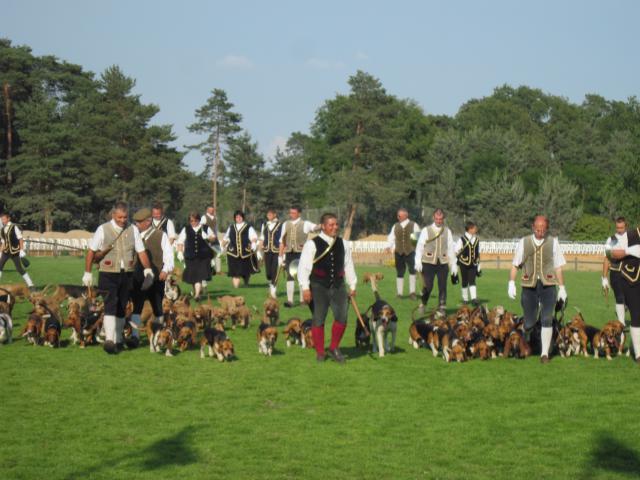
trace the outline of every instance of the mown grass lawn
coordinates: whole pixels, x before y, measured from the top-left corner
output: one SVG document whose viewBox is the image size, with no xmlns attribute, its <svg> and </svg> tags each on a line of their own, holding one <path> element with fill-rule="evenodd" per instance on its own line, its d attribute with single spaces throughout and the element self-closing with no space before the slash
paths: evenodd
<svg viewBox="0 0 640 480">
<path fill-rule="evenodd" d="M 541 365 L 537 358 L 448 364 L 425 350 L 415 350 L 406 343 L 413 301 L 395 299 L 394 271 L 385 267 L 380 291 L 400 312 L 398 352 L 381 360 L 353 347 L 354 312 L 342 346 L 349 359 L 344 367 L 331 362 L 316 365 L 314 351 L 286 347 L 281 339 L 271 359 L 258 354 L 255 339 L 256 320 L 250 330 L 229 332 L 236 345 L 237 361 L 222 364 L 210 358 L 202 360 L 195 349 L 170 358 L 150 353 L 147 347 L 109 357 L 99 348 L 66 347 L 57 350 L 28 346 L 21 339 L 0 348 L 0 402 L 2 425 L 0 432 L 0 477 L 8 479 L 180 479 L 184 478 L 295 479 L 383 479 L 448 478 L 465 479 L 574 478 L 595 479 L 640 477 L 640 419 L 637 398 L 640 387 L 640 369 L 626 357 L 610 361 L 587 358 L 553 359 L 549 365 Z M 588 322 L 598 325 L 614 318 L 613 305 L 607 306 L 600 293 L 598 273 L 565 273 L 570 306 L 580 307 Z M 30 270 L 36 284 L 80 282 L 83 266 L 81 258 L 33 258 Z M 499 303 L 519 313 L 519 304 L 506 298 L 507 271 L 486 271 L 479 281 L 479 295 L 492 306 Z M 259 308 L 267 292 L 262 273 L 251 287 L 237 291 Z M 213 296 L 231 292 L 229 278 L 217 277 L 208 287 Z M 357 299 L 362 311 L 374 298 L 367 285 L 360 285 Z M 15 310 L 16 336 L 30 306 L 25 302 Z M 295 315 L 309 317 L 307 308 L 282 309 L 281 321 Z M 460 297 L 459 286 L 449 286 L 449 307 L 454 310 Z M 6 271 L 1 282 L 19 281 L 15 272 Z M 360 274 L 380 269 L 358 268 Z"/>
</svg>

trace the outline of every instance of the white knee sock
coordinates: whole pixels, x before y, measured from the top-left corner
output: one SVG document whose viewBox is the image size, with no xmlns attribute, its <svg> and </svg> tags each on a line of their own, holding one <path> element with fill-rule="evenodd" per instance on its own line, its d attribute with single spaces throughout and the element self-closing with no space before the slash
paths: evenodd
<svg viewBox="0 0 640 480">
<path fill-rule="evenodd" d="M 477 293 L 476 286 L 474 285 L 469 287 L 470 296 L 471 300 L 475 300 L 477 297 Z"/>
<path fill-rule="evenodd" d="M 541 348 L 542 346 L 541 356 L 548 356 L 551 343 L 552 339 L 553 331 L 552 327 L 541 327 Z"/>
<path fill-rule="evenodd" d="M 277 293 L 276 286 L 271 283 L 269 283 L 269 288 L 270 296 L 273 298 L 277 298 Z"/>
<path fill-rule="evenodd" d="M 623 304 L 616 304 L 615 308 L 618 321 L 622 323 L 624 326 L 625 322 L 625 305 Z"/>
<path fill-rule="evenodd" d="M 132 337 L 136 337 L 139 338 L 139 331 L 141 324 L 141 318 L 139 314 L 132 314 L 131 321 L 137 328 L 132 328 Z"/>
<path fill-rule="evenodd" d="M 304 299 L 303 298 L 303 292 L 301 288 L 299 288 L 299 302 L 302 303 L 303 303 Z"/>
<path fill-rule="evenodd" d="M 220 257 L 216 257 L 215 262 L 215 266 L 216 272 L 220 272 L 221 270 L 221 261 Z"/>
<path fill-rule="evenodd" d="M 401 296 L 403 295 L 403 292 L 404 278 L 396 278 L 397 294 Z"/>
<path fill-rule="evenodd" d="M 199 298 L 201 293 L 202 287 L 201 283 L 199 282 L 198 282 L 194 284 L 194 296 L 197 298 Z"/>
<path fill-rule="evenodd" d="M 105 334 L 105 341 L 110 341 L 116 343 L 115 331 L 116 333 L 116 317 L 113 315 L 105 315 L 103 321 L 103 326 Z"/>
<path fill-rule="evenodd" d="M 202 280 L 201 283 L 202 287 L 206 289 L 207 285 L 207 281 L 206 280 Z"/>
<path fill-rule="evenodd" d="M 122 317 L 116 317 L 115 320 L 115 342 L 118 343 L 122 343 L 123 341 L 123 331 L 125 319 Z"/>
<path fill-rule="evenodd" d="M 0 271 L 0 279 L 2 277 L 2 273 L 4 272 Z"/>
<path fill-rule="evenodd" d="M 155 323 L 162 325 L 164 325 L 164 316 L 162 315 L 160 315 L 155 319 Z"/>
<path fill-rule="evenodd" d="M 630 333 L 634 351 L 635 359 L 640 358 L 640 327 L 630 327 Z"/>
<path fill-rule="evenodd" d="M 28 273 L 24 273 L 22 276 L 26 283 L 28 287 L 33 287 L 33 283 Z"/>
<path fill-rule="evenodd" d="M 468 302 L 469 298 L 469 296 L 468 287 L 462 287 L 461 292 L 462 294 L 462 298 L 464 302 Z"/>
<path fill-rule="evenodd" d="M 415 294 L 416 288 L 416 276 L 415 274 L 413 275 L 409 275 L 409 293 L 411 294 Z"/>
<path fill-rule="evenodd" d="M 286 287 L 287 295 L 287 300 L 291 303 L 293 303 L 294 294 L 295 290 L 295 282 L 293 281 L 287 281 Z"/>
</svg>

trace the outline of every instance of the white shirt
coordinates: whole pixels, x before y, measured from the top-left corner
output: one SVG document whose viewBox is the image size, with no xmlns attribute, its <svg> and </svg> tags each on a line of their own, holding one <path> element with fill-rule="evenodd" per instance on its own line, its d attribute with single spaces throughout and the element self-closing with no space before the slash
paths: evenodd
<svg viewBox="0 0 640 480">
<path fill-rule="evenodd" d="M 313 262 L 316 252 L 316 246 L 314 240 L 308 240 L 304 244 L 299 263 L 298 270 L 298 279 L 300 286 L 303 290 L 309 289 L 310 281 L 310 277 L 313 267 Z M 349 241 L 343 241 L 345 252 L 344 262 L 345 278 L 347 284 L 351 290 L 356 290 L 357 278 L 352 258 Z M 331 246 L 335 242 L 335 238 L 331 237 L 322 232 L 318 235 Z"/>
<path fill-rule="evenodd" d="M 14 226 L 14 232 L 16 236 L 17 240 L 21 240 L 23 238 L 22 235 L 21 231 L 17 225 Z M 7 233 L 11 225 L 14 225 L 10 220 L 7 224 L 2 226 L 1 228 L 3 229 L 4 233 Z M 0 224 L 1 226 L 1 221 Z"/>
<path fill-rule="evenodd" d="M 295 226 L 301 221 L 303 221 L 303 230 L 305 235 L 313 231 L 317 228 L 317 225 L 309 221 L 303 220 L 299 218 L 295 220 L 289 220 L 283 223 L 283 227 L 281 231 L 280 240 L 281 244 L 284 240 L 286 227 L 285 229 L 286 222 L 290 222 Z"/>
<path fill-rule="evenodd" d="M 100 225 L 94 234 L 88 245 L 90 250 L 96 252 L 104 249 L 104 232 L 103 225 Z M 143 252 L 146 250 L 141 238 L 139 230 L 134 226 L 133 230 L 134 240 L 134 248 L 137 253 Z M 113 219 L 110 222 L 110 223 L 118 235 L 123 229 L 117 225 Z M 124 261 L 123 259 L 121 262 L 121 268 L 125 268 Z M 128 224 L 125 228 L 129 228 Z"/>
<path fill-rule="evenodd" d="M 464 246 L 462 238 L 458 238 L 456 242 L 454 247 L 455 255 L 459 255 Z M 464 235 L 470 243 L 474 243 L 476 238 L 475 235 L 471 235 L 467 232 L 465 232 Z"/>
<path fill-rule="evenodd" d="M 258 239 L 257 234 L 255 230 L 252 226 L 248 226 L 248 232 L 249 240 L 252 245 L 252 250 L 255 251 L 256 243 Z M 223 238 L 224 242 L 227 243 L 230 241 L 231 229 L 231 225 L 227 230 Z M 240 230 L 245 224 L 245 222 L 235 224 L 237 230 Z"/>
<path fill-rule="evenodd" d="M 628 246 L 627 232 L 626 231 L 622 234 L 620 234 L 616 233 L 615 236 L 617 240 L 618 244 L 615 247 L 615 249 L 626 249 Z M 610 246 L 612 242 L 611 237 L 608 237 L 605 243 L 605 247 L 609 247 Z"/>
<path fill-rule="evenodd" d="M 169 239 L 169 240 L 173 240 L 176 238 L 176 234 L 175 227 L 173 221 L 167 218 L 166 219 L 166 223 L 167 229 L 166 233 Z M 156 228 L 158 228 L 162 220 L 158 221 L 158 220 L 152 218 L 152 226 Z"/>
<path fill-rule="evenodd" d="M 174 266 L 174 258 L 173 249 L 169 240 L 169 238 L 166 232 L 162 231 L 161 243 L 161 247 L 163 256 L 163 267 L 162 271 L 169 273 L 173 272 Z M 140 232 L 141 239 L 144 241 L 156 230 L 152 228 L 149 228 L 143 232 Z M 134 227 L 136 231 L 139 228 Z"/>
<path fill-rule="evenodd" d="M 395 251 L 395 223 L 387 237 L 388 248 Z M 410 221 L 408 218 L 401 222 L 400 221 L 401 228 L 405 228 Z M 420 228 L 417 223 L 414 223 L 413 233 L 420 232 Z"/>
<path fill-rule="evenodd" d="M 192 227 L 196 233 L 201 232 L 201 235 L 203 239 L 208 241 L 209 239 L 209 234 L 205 232 L 203 228 L 201 228 L 202 224 L 197 225 L 199 226 L 193 227 Z M 184 244 L 186 240 L 186 227 L 184 227 L 180 233 L 177 239 L 177 244 Z M 211 229 L 207 230 L 211 233 Z"/>
<path fill-rule="evenodd" d="M 215 222 L 216 222 L 216 230 L 217 228 L 217 220 L 215 215 L 212 216 L 207 213 L 206 213 L 201 217 L 200 224 L 203 225 L 208 225 L 207 222 L 207 218 Z M 219 232 L 213 232 L 216 237 L 217 237 L 218 233 Z"/>
<path fill-rule="evenodd" d="M 439 227 L 434 224 L 430 225 L 438 234 L 443 227 L 447 230 L 441 235 L 447 235 L 447 255 L 449 259 L 449 266 L 452 267 L 457 263 L 456 254 L 455 256 L 453 236 L 450 229 L 444 225 Z M 429 238 L 428 227 L 424 227 L 421 231 L 416 247 L 415 254 L 415 264 L 417 265 L 421 263 L 425 245 Z"/>
<path fill-rule="evenodd" d="M 566 263 L 564 256 L 562 252 L 557 238 L 555 236 L 553 239 L 553 258 L 554 268 L 559 268 L 565 265 Z M 515 251 L 513 260 L 512 265 L 518 267 L 518 269 L 523 262 L 524 248 L 524 239 L 527 237 L 523 237 L 518 243 Z M 533 233 L 532 236 L 535 247 L 539 247 L 543 243 L 544 239 L 537 239 Z"/>
</svg>

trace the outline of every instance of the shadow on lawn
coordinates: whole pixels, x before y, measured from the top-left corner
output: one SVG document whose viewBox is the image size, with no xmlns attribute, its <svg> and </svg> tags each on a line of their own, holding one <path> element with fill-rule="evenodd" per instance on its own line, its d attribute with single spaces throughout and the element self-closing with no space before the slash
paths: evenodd
<svg viewBox="0 0 640 480">
<path fill-rule="evenodd" d="M 635 477 L 640 471 L 640 454 L 614 437 L 608 432 L 598 432 L 590 452 L 590 456 L 584 466 L 583 479 L 593 478 L 599 473 L 607 473 L 625 474 Z"/>
<path fill-rule="evenodd" d="M 105 456 L 92 465 L 88 465 L 85 469 L 70 473 L 65 478 L 71 480 L 98 474 L 103 474 L 134 470 L 145 471 L 161 469 L 170 466 L 186 466 L 197 462 L 198 458 L 190 437 L 201 427 L 193 426 L 186 426 L 179 431 L 167 437 L 152 443 L 134 454 L 128 451 L 124 454 L 116 455 L 111 457 Z"/>
</svg>

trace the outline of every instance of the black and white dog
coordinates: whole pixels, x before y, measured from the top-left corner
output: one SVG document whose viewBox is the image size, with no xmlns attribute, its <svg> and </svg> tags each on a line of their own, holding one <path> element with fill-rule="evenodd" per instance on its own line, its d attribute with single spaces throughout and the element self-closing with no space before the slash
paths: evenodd
<svg viewBox="0 0 640 480">
<path fill-rule="evenodd" d="M 11 316 L 7 313 L 0 313 L 0 344 L 7 344 L 12 342 L 13 326 L 12 320 Z"/>
</svg>

